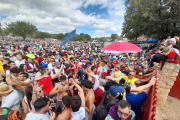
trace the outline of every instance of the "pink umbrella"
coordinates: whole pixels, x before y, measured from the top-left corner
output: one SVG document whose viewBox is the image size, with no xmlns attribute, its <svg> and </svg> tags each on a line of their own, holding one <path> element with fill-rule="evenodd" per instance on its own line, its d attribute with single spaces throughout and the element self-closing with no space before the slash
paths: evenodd
<svg viewBox="0 0 180 120">
<path fill-rule="evenodd" d="M 106 53 L 118 53 L 116 54 L 121 53 L 134 53 L 142 51 L 143 50 L 134 44 L 127 42 L 116 42 L 111 44 L 110 44 L 103 48 L 102 50 Z"/>
</svg>

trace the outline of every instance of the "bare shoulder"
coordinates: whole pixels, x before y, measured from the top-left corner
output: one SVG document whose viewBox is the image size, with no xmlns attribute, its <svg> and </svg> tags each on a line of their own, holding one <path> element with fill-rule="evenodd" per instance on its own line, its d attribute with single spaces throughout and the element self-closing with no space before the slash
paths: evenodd
<svg viewBox="0 0 180 120">
<path fill-rule="evenodd" d="M 59 114 L 57 118 L 57 120 L 70 120 L 71 117 L 69 115 L 65 114 L 61 113 L 63 114 Z"/>
</svg>

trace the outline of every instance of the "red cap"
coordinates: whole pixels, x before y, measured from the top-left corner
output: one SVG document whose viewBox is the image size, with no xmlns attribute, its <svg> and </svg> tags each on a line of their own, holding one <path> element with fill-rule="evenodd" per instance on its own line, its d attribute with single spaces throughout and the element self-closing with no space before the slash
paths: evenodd
<svg viewBox="0 0 180 120">
<path fill-rule="evenodd" d="M 106 77 L 107 76 L 109 75 L 105 72 L 103 72 L 102 75 Z"/>
</svg>

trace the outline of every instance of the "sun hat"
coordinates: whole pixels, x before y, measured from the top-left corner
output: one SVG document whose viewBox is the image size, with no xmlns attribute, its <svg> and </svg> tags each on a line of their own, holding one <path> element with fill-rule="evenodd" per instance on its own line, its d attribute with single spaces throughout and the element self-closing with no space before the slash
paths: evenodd
<svg viewBox="0 0 180 120">
<path fill-rule="evenodd" d="M 120 68 L 120 65 L 116 64 L 118 65 L 115 65 L 115 67 Z"/>
<path fill-rule="evenodd" d="M 119 94 L 124 92 L 124 88 L 121 86 L 111 86 L 109 89 L 110 94 L 115 97 L 115 96 L 119 95 Z"/>
<path fill-rule="evenodd" d="M 1 84 L 0 87 L 0 94 L 6 94 L 12 91 L 14 89 L 12 87 L 6 84 Z"/>
<path fill-rule="evenodd" d="M 171 40 L 167 40 L 166 42 L 166 46 L 168 44 L 169 45 L 170 43 L 170 45 L 174 43 L 174 41 L 170 39 Z"/>
<path fill-rule="evenodd" d="M 133 56 L 130 60 L 133 61 L 135 60 Z"/>
<path fill-rule="evenodd" d="M 107 81 L 105 80 L 107 79 L 99 79 L 99 81 L 103 84 L 101 85 L 105 86 Z"/>
<path fill-rule="evenodd" d="M 126 75 L 118 71 L 116 72 L 115 72 L 111 75 L 111 79 L 114 81 L 120 80 Z"/>
<path fill-rule="evenodd" d="M 25 56 L 31 59 L 34 59 L 36 57 L 31 53 L 30 53 Z"/>
</svg>

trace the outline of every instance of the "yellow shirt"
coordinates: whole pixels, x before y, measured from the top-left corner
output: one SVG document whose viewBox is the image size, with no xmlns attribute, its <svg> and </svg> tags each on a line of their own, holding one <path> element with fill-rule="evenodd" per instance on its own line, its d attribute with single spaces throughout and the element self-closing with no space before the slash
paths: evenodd
<svg viewBox="0 0 180 120">
<path fill-rule="evenodd" d="M 129 76 L 124 76 L 123 78 L 125 81 L 125 86 L 130 86 L 130 84 L 135 84 L 135 83 L 138 79 L 137 78 L 133 78 L 132 80 L 127 77 Z"/>
<path fill-rule="evenodd" d="M 0 61 L 0 72 L 4 74 L 3 71 L 3 67 L 4 63 Z"/>
</svg>

